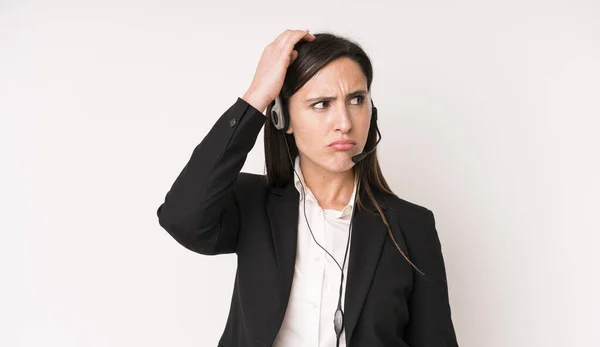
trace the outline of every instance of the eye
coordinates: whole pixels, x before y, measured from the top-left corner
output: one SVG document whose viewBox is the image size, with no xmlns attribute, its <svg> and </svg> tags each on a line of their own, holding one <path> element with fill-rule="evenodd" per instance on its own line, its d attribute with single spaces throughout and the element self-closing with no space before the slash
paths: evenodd
<svg viewBox="0 0 600 347">
<path fill-rule="evenodd" d="M 362 105 L 364 101 L 365 97 L 363 95 L 359 95 L 354 98 L 352 99 L 357 99 L 358 97 L 359 101 L 357 105 Z"/>
<path fill-rule="evenodd" d="M 329 105 L 329 101 L 320 101 L 322 102 L 318 102 L 312 105 L 313 107 L 313 108 L 318 109 L 323 109 L 326 107 L 315 107 L 315 106 L 319 104 L 323 104 L 327 103 L 325 104 Z"/>
<path fill-rule="evenodd" d="M 329 105 L 329 101 L 322 101 L 312 105 L 313 108 L 318 109 L 325 109 L 326 107 L 324 105 Z M 356 105 L 362 105 L 364 101 L 365 97 L 364 95 L 357 95 L 359 96 L 355 96 L 352 100 L 357 99 L 359 100 L 357 104 L 353 104 Z M 314 106 L 321 104 L 325 107 L 316 107 Z"/>
</svg>

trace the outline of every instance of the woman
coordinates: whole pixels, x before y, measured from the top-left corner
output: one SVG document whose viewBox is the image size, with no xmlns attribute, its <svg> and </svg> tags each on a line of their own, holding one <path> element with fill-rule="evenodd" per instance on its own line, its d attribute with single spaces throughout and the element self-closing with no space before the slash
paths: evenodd
<svg viewBox="0 0 600 347">
<path fill-rule="evenodd" d="M 433 213 L 428 209 L 399 198 L 389 188 L 380 170 L 375 149 L 378 142 L 377 111 L 371 99 L 372 66 L 368 57 L 359 45 L 345 38 L 326 33 L 313 35 L 306 30 L 286 30 L 264 49 L 249 90 L 224 112 L 195 150 L 157 211 L 160 225 L 178 242 L 194 252 L 210 255 L 236 252 L 238 261 L 234 288 L 228 320 L 218 346 L 413 346 L 428 347 L 457 346 L 448 297 L 445 268 Z M 239 172 L 264 125 L 266 176 Z"/>
</svg>

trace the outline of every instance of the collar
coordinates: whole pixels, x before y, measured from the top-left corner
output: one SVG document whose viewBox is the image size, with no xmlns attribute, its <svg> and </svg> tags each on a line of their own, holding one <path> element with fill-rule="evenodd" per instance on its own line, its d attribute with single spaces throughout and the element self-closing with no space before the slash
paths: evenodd
<svg viewBox="0 0 600 347">
<path fill-rule="evenodd" d="M 296 156 L 294 163 L 294 167 L 297 174 L 298 175 L 294 174 L 294 185 L 300 194 L 299 202 L 302 202 L 304 197 L 303 191 L 303 184 L 306 191 L 307 201 L 311 201 L 319 206 L 318 202 L 310 190 L 306 185 L 300 166 L 299 160 L 299 156 Z M 350 216 L 354 207 L 355 196 L 357 187 L 357 180 L 355 179 L 353 191 L 349 202 L 341 211 L 330 209 L 322 209 L 324 213 L 331 217 L 336 218 L 342 218 L 348 216 Z"/>
</svg>

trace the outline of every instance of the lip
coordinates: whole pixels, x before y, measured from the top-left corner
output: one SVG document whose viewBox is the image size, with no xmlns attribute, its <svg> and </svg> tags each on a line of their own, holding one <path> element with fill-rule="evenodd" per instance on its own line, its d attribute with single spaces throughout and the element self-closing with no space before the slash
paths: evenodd
<svg viewBox="0 0 600 347">
<path fill-rule="evenodd" d="M 348 150 L 354 147 L 354 144 L 350 143 L 346 143 L 348 144 L 335 144 L 328 147 L 333 148 L 337 150 Z"/>
<path fill-rule="evenodd" d="M 356 142 L 351 140 L 338 140 L 340 141 L 335 141 L 328 146 L 337 150 L 347 150 L 353 148 L 356 144 Z"/>
<path fill-rule="evenodd" d="M 355 145 L 356 143 L 355 141 L 349 140 L 339 140 L 334 142 L 333 142 L 329 144 L 329 146 L 340 145 Z"/>
</svg>

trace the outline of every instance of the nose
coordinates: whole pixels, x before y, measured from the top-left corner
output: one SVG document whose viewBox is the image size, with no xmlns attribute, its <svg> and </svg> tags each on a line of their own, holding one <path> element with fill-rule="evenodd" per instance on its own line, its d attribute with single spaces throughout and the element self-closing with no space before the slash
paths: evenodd
<svg viewBox="0 0 600 347">
<path fill-rule="evenodd" d="M 347 105 L 341 105 L 335 114 L 335 130 L 338 131 L 338 130 L 344 133 L 348 132 L 351 128 L 352 124 L 350 116 L 351 116 L 350 112 L 348 109 Z"/>
</svg>

